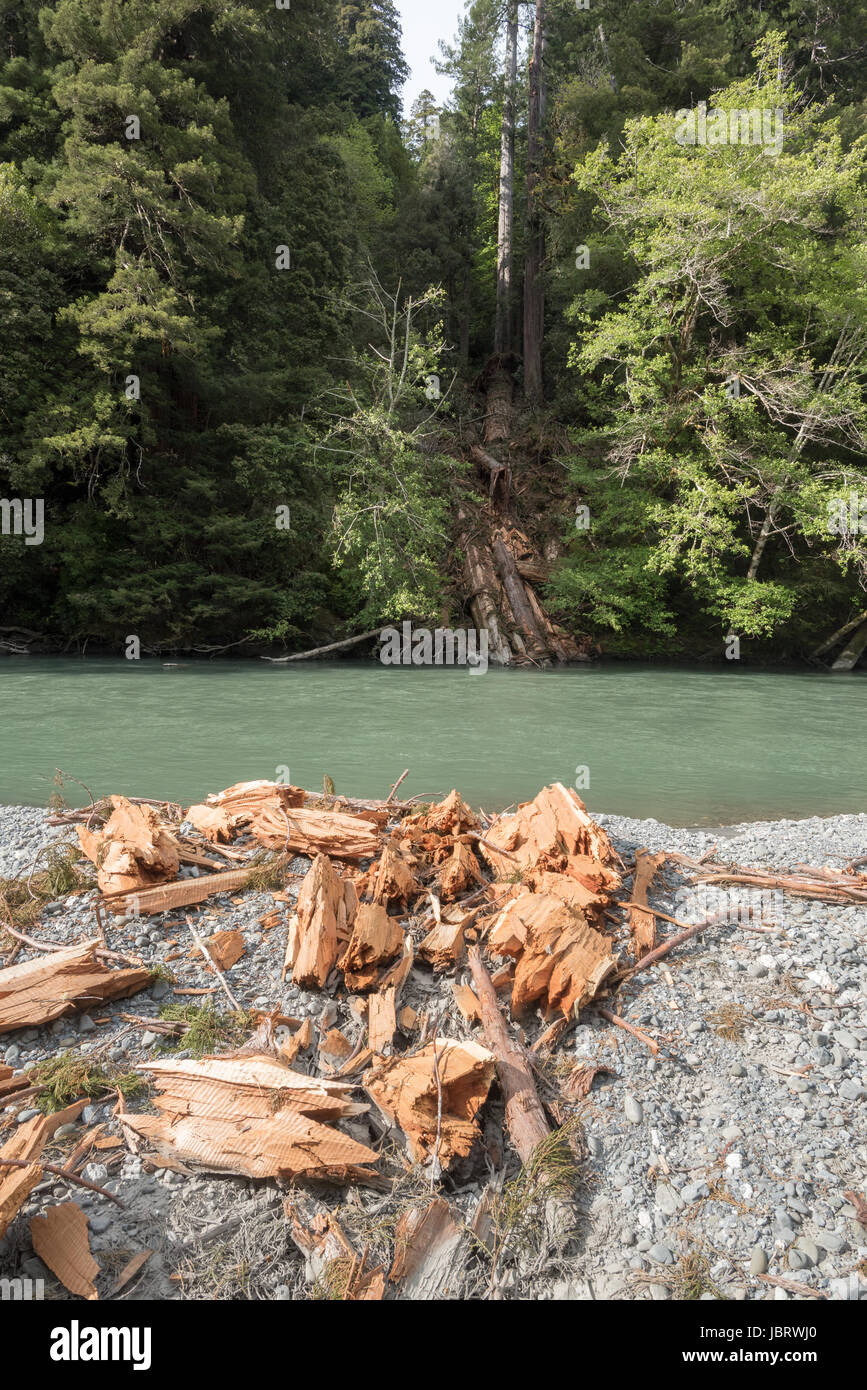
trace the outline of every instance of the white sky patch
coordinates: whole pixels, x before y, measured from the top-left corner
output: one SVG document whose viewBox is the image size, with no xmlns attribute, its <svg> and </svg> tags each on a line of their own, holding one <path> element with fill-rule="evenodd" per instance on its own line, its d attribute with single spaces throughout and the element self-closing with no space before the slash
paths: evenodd
<svg viewBox="0 0 867 1390">
<path fill-rule="evenodd" d="M 464 14 L 464 0 L 396 0 L 402 23 L 404 56 L 413 73 L 403 90 L 404 109 L 408 113 L 414 100 L 423 89 L 428 88 L 442 105 L 451 93 L 450 78 L 438 74 L 430 60 L 439 56 L 439 40 L 450 42 L 455 38 L 459 18 Z"/>
</svg>

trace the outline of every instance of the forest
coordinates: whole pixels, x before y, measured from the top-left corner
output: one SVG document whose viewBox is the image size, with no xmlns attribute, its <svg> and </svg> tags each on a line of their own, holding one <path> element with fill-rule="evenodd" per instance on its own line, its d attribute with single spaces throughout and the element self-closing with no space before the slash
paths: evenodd
<svg viewBox="0 0 867 1390">
<path fill-rule="evenodd" d="M 122 651 L 133 633 L 146 653 L 292 653 L 400 621 L 485 626 L 504 661 L 544 663 L 595 657 L 722 661 L 734 638 L 755 662 L 803 661 L 835 631 L 867 622 L 867 418 L 864 347 L 867 313 L 867 6 L 860 0 L 474 0 L 436 58 L 454 93 L 444 108 L 426 91 L 403 109 L 407 70 L 394 0 L 0 0 L 0 650 Z M 22 531 L 23 500 L 44 506 L 42 543 Z"/>
</svg>

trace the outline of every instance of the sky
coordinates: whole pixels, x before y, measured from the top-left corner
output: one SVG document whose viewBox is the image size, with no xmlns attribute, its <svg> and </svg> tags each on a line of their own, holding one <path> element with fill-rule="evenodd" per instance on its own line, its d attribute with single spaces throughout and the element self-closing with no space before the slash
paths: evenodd
<svg viewBox="0 0 867 1390">
<path fill-rule="evenodd" d="M 403 91 L 404 106 L 407 113 L 416 96 L 427 87 L 442 104 L 450 93 L 450 81 L 447 77 L 438 75 L 429 59 L 439 54 L 438 42 L 441 38 L 450 41 L 455 37 L 458 19 L 464 12 L 464 0 L 396 0 L 403 27 L 403 49 L 412 74 Z"/>
</svg>

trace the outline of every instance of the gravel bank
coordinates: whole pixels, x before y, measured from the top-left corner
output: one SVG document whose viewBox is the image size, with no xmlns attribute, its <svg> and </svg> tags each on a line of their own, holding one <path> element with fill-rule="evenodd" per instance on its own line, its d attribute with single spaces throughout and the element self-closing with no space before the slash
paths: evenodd
<svg viewBox="0 0 867 1390">
<path fill-rule="evenodd" d="M 769 932 L 726 926 L 709 930 L 621 989 L 616 1008 L 659 1043 L 659 1055 L 588 1008 L 552 1060 L 603 1066 L 581 1111 L 588 1144 L 577 1247 L 527 1286 L 515 1273 L 510 1296 L 560 1299 L 774 1298 L 801 1296 L 757 1277 L 768 1272 L 834 1299 L 867 1299 L 867 1237 L 845 1192 L 864 1193 L 867 1150 L 867 908 L 741 893 L 739 901 L 761 907 Z M 105 1297 L 118 1270 L 139 1249 L 153 1250 L 131 1298 L 288 1298 L 303 1288 L 301 1257 L 287 1239 L 276 1185 L 152 1170 L 131 1154 L 108 1150 L 106 1159 L 85 1174 L 122 1196 L 125 1211 L 53 1179 L 37 1191 L 0 1244 L 0 1276 L 44 1277 L 49 1297 L 68 1297 L 31 1250 L 28 1216 L 70 1195 L 90 1215 L 93 1250 L 104 1271 L 97 1287 Z M 716 832 L 673 829 L 655 821 L 599 816 L 627 863 L 640 845 L 698 856 L 714 847 L 724 860 L 771 867 L 842 864 L 867 854 L 867 814 L 743 825 Z M 264 931 L 258 919 L 275 909 L 271 893 L 210 900 L 192 915 L 200 932 L 242 928 L 247 952 L 227 976 L 242 1006 L 268 1008 L 358 1033 L 342 999 L 280 983 L 286 924 Z M 98 1007 L 98 1026 L 88 1015 L 0 1037 L 0 1061 L 19 1070 L 68 1048 L 102 1055 L 126 1068 L 154 1056 L 164 1039 L 120 1019 L 122 1012 L 155 1018 L 173 990 L 162 978 L 134 999 Z M 183 949 L 170 965 L 188 988 L 208 988 L 214 981 L 186 951 L 191 943 L 182 915 L 112 923 L 111 943 L 156 965 Z M 49 838 L 74 838 L 70 829 L 49 830 L 38 808 L 0 809 L 0 874 L 25 874 Z M 671 863 L 651 894 L 652 904 L 686 921 L 697 920 L 708 911 L 707 889 L 687 886 Z M 89 896 L 48 905 L 37 935 L 58 943 L 72 942 L 94 927 Z M 405 1001 L 420 1009 L 444 996 L 442 982 L 421 966 L 412 971 Z M 102 1121 L 115 1133 L 110 1104 L 94 1104 L 64 1141 L 69 1152 L 86 1126 Z M 448 1196 L 469 1214 L 483 1189 L 482 1177 Z M 351 1200 L 372 1213 L 381 1197 L 358 1190 Z M 444 1023 L 457 1037 L 467 1032 L 455 1008 Z M 16 1118 L 12 1108 L 0 1114 L 4 1137 Z M 530 1042 L 543 1028 L 535 1017 L 525 1027 Z M 301 1057 L 300 1066 L 316 1070 L 315 1050 Z M 302 875 L 308 862 L 299 858 L 291 867 Z"/>
</svg>

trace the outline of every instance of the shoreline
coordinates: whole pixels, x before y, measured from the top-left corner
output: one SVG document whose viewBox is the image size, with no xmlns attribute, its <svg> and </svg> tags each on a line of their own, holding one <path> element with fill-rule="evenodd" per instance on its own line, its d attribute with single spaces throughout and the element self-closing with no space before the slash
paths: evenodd
<svg viewBox="0 0 867 1390">
<path fill-rule="evenodd" d="M 613 1028 L 590 1002 L 555 1052 L 539 1055 L 539 1086 L 550 1087 L 563 1070 L 599 1069 L 578 1112 L 586 1146 L 575 1210 L 580 1229 L 579 1254 L 525 1269 L 517 1257 L 502 1297 L 525 1300 L 675 1300 L 687 1296 L 740 1301 L 810 1297 L 867 1301 L 867 1237 L 845 1192 L 864 1188 L 867 1093 L 867 907 L 779 895 L 764 928 L 744 922 L 714 926 L 623 987 L 613 1008 L 644 1037 Z M 109 1265 L 117 1250 L 150 1250 L 134 1299 L 309 1298 L 303 1261 L 286 1235 L 279 1184 L 234 1176 L 156 1168 L 121 1148 L 92 1165 L 98 1179 L 126 1203 L 122 1216 L 95 1195 L 47 1183 L 33 1193 L 14 1229 L 0 1240 L 0 1275 L 51 1276 L 28 1249 L 28 1218 L 60 1199 L 76 1200 L 89 1216 L 91 1250 Z M 352 1006 L 334 986 L 322 991 L 282 980 L 286 928 L 262 929 L 277 904 L 271 892 L 248 888 L 189 909 L 197 930 L 242 932 L 247 953 L 226 973 L 241 1009 L 277 1009 L 323 1036 L 336 1027 L 354 1034 Z M 96 1023 L 86 1014 L 0 1036 L 0 1062 L 20 1072 L 48 1057 L 94 1050 L 123 1070 L 145 1065 L 160 1052 L 159 1018 L 174 991 L 164 974 L 133 1000 L 100 1004 Z M 867 852 L 867 814 L 740 825 L 725 844 L 722 858 L 783 869 L 802 863 L 836 865 Z M 183 912 L 142 918 L 113 918 L 110 943 L 197 992 L 213 986 L 203 962 L 187 956 Z M 655 821 L 597 816 L 627 866 L 640 846 L 693 856 L 712 847 L 715 837 L 709 830 L 676 829 Z M 73 838 L 73 826 L 44 827 L 40 807 L 0 810 L 0 872 L 25 874 L 48 837 Z M 416 960 L 400 1001 L 412 1011 L 445 1010 L 446 1033 L 478 1039 L 454 1008 L 449 979 Z M 647 901 L 661 912 L 698 922 L 709 911 L 703 885 L 691 886 L 673 859 L 652 883 Z M 72 896 L 47 904 L 35 935 L 63 946 L 93 932 L 93 911 L 84 899 Z M 355 1220 L 381 1210 L 380 1192 L 329 1192 L 325 1203 L 351 1236 Z M 479 1177 L 448 1189 L 448 1202 L 467 1224 L 487 1188 Z M 90 1103 L 69 1142 L 94 1123 L 120 1135 L 112 1098 Z M 212 1240 L 221 1240 L 221 1268 L 256 1266 L 251 1285 L 237 1286 L 215 1267 Z M 299 855 L 290 862 L 286 901 L 294 903 L 311 860 Z M 520 1020 L 529 1047 L 549 1025 L 535 1010 Z M 315 1076 L 320 1066 L 315 1048 L 292 1065 Z M 761 893 L 746 888 L 737 899 L 765 914 Z M 430 1200 L 428 1175 L 409 1195 L 423 1205 Z M 761 1282 L 765 1273 L 787 1280 L 795 1292 Z M 700 1278 L 702 1293 L 687 1293 L 687 1275 Z M 660 921 L 661 940 L 677 930 Z M 131 1006 L 139 1023 L 124 1022 Z"/>
</svg>

